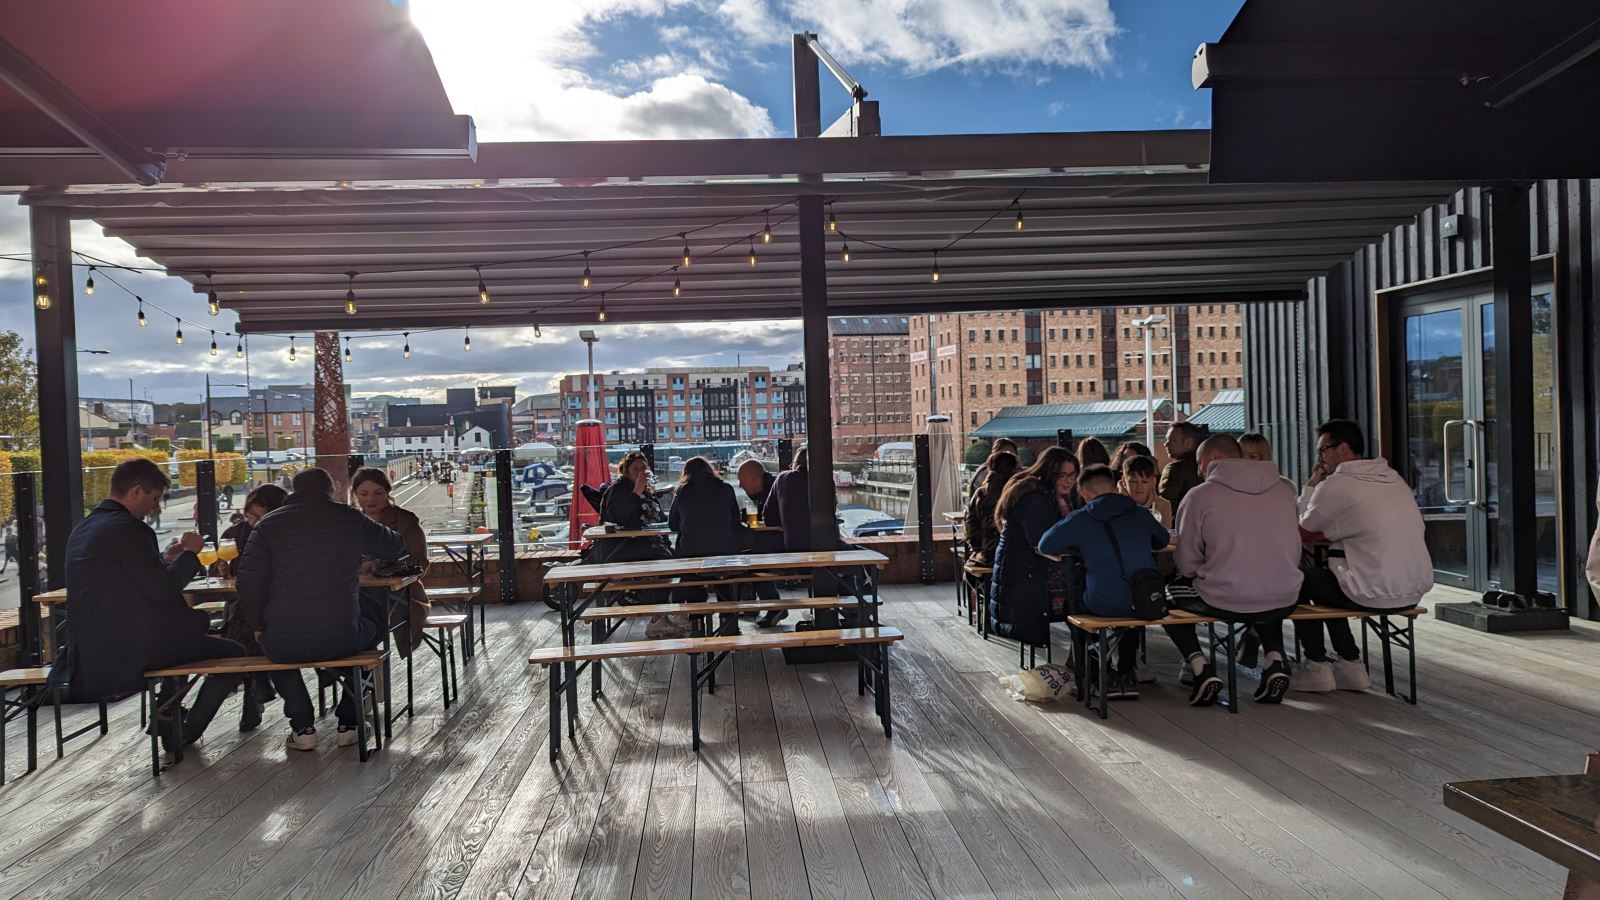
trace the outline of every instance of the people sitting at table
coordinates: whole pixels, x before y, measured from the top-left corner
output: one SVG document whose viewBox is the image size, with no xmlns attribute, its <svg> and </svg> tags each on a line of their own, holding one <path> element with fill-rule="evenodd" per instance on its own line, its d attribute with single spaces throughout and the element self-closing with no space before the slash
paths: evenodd
<svg viewBox="0 0 1600 900">
<path fill-rule="evenodd" d="M 737 554 L 747 542 L 747 527 L 732 486 L 723 481 L 709 460 L 698 456 L 686 461 L 669 517 L 671 530 L 676 533 L 675 557 L 698 557 Z M 678 603 L 704 602 L 708 596 L 704 586 L 683 586 L 672 590 L 672 601 Z M 724 614 L 719 617 L 718 635 L 739 634 L 738 615 Z M 736 599 L 735 585 L 716 585 L 719 601 L 730 602 Z M 671 629 L 669 625 L 657 627 L 657 631 Z M 647 637 L 654 637 L 647 626 Z"/>
<path fill-rule="evenodd" d="M 1000 530 L 996 523 L 995 512 L 1006 485 L 1021 467 L 1016 455 L 1008 451 L 995 451 L 984 463 L 985 479 L 974 491 L 967 507 L 964 518 L 969 563 L 985 569 L 992 566 L 996 547 L 1000 538 Z"/>
<path fill-rule="evenodd" d="M 203 569 L 196 555 L 204 542 L 199 534 L 187 532 L 161 552 L 155 534 L 143 521 L 159 512 L 170 485 L 169 476 L 150 459 L 136 458 L 118 463 L 111 476 L 109 498 L 101 502 L 71 531 L 66 548 L 66 573 L 68 632 L 65 651 L 51 671 L 51 685 L 65 685 L 74 702 L 96 701 L 144 690 L 147 670 L 245 654 L 244 648 L 234 641 L 209 635 L 209 616 L 187 604 L 181 591 Z M 177 679 L 161 684 L 156 700 L 158 710 L 151 724 L 168 752 L 176 751 L 176 716 L 183 716 L 185 744 L 199 739 L 222 703 L 240 681 L 237 675 L 206 676 L 188 712 L 166 706 L 181 687 Z"/>
<path fill-rule="evenodd" d="M 1121 473 L 1127 460 L 1133 457 L 1142 456 L 1154 459 L 1154 453 L 1149 447 L 1141 442 L 1133 441 L 1125 441 L 1117 446 L 1111 457 L 1110 464 L 1113 469 Z"/>
<path fill-rule="evenodd" d="M 1159 524 L 1169 528 L 1175 524 L 1171 504 L 1157 492 L 1158 477 L 1155 460 L 1148 456 L 1131 456 L 1122 463 L 1118 485 L 1118 491 L 1129 497 L 1139 506 L 1149 511 Z"/>
<path fill-rule="evenodd" d="M 809 454 L 807 446 L 802 446 L 796 451 L 790 468 L 776 476 L 763 509 L 763 524 L 781 528 L 785 552 L 805 552 L 813 549 L 810 528 L 810 513 L 808 472 Z"/>
<path fill-rule="evenodd" d="M 1085 574 L 1082 604 L 1092 615 L 1125 618 L 1134 615 L 1132 585 L 1127 577 L 1137 571 L 1156 569 L 1154 550 L 1166 547 L 1170 539 L 1167 529 L 1161 526 L 1145 507 L 1117 491 L 1117 475 L 1107 464 L 1087 465 L 1077 480 L 1077 489 L 1085 504 L 1051 527 L 1037 546 L 1041 553 L 1058 558 L 1072 553 L 1081 561 Z M 1138 698 L 1136 668 L 1140 634 L 1137 629 L 1127 629 L 1119 640 L 1113 681 L 1106 686 L 1107 698 Z"/>
<path fill-rule="evenodd" d="M 279 485 L 269 483 L 254 488 L 246 496 L 241 520 L 222 534 L 222 540 L 233 540 L 237 548 L 242 551 L 256 522 L 267 513 L 282 506 L 289 496 Z M 245 676 L 239 731 L 248 732 L 260 726 L 265 704 L 275 697 L 270 676 L 264 672 Z M 263 655 L 254 630 L 242 615 L 235 598 L 227 604 L 224 621 L 223 636 L 240 643 L 247 655 Z M 238 562 L 237 557 L 231 564 L 230 574 L 237 575 Z"/>
<path fill-rule="evenodd" d="M 1274 462 L 1273 449 L 1269 440 L 1262 434 L 1258 432 L 1248 432 L 1243 434 L 1238 438 L 1244 458 L 1250 460 L 1270 462 Z M 1292 491 L 1299 492 L 1293 481 L 1280 474 L 1280 477 Z"/>
<path fill-rule="evenodd" d="M 1302 602 L 1323 606 L 1379 612 L 1411 610 L 1434 585 L 1434 573 L 1421 514 L 1410 487 L 1383 459 L 1364 459 L 1364 437 L 1358 425 L 1346 420 L 1330 420 L 1317 429 L 1317 460 L 1299 502 L 1299 525 L 1310 536 L 1320 535 L 1331 542 L 1327 567 L 1306 566 L 1300 596 Z M 1347 619 L 1296 622 L 1295 627 L 1305 661 L 1293 677 L 1292 688 L 1300 691 L 1365 690 L 1371 685 Z M 1323 625 L 1337 655 L 1330 661 L 1324 641 Z"/>
<path fill-rule="evenodd" d="M 1175 514 L 1181 511 L 1181 503 L 1188 492 L 1204 481 L 1204 475 L 1197 458 L 1197 448 L 1204 436 L 1200 427 L 1188 422 L 1176 422 L 1169 427 L 1164 444 L 1170 460 L 1163 469 L 1158 487 L 1158 494 L 1170 503 Z"/>
<path fill-rule="evenodd" d="M 422 569 L 421 576 L 425 577 L 430 566 L 426 536 L 417 515 L 392 502 L 392 485 L 385 470 L 363 466 L 350 477 L 350 493 L 356 505 L 367 517 L 400 535 L 404 543 L 409 561 Z M 395 645 L 402 659 L 408 657 L 414 648 L 422 644 L 426 621 L 431 611 L 431 605 L 420 577 L 406 589 L 408 604 L 389 603 L 388 590 L 381 588 L 363 589 L 363 601 L 381 620 L 387 611 L 389 617 L 388 626 L 396 635 Z M 370 573 L 380 566 L 380 559 L 369 558 L 363 561 L 363 573 Z"/>
<path fill-rule="evenodd" d="M 775 478 L 758 459 L 748 459 L 736 470 L 739 485 L 753 505 L 758 521 L 762 521 L 766 504 L 775 483 Z M 769 553 L 784 552 L 784 544 L 781 532 L 746 529 L 746 549 L 755 553 Z M 756 582 L 751 586 L 755 597 L 761 600 L 776 600 L 780 597 L 777 585 L 771 582 Z M 786 611 L 774 610 L 762 614 L 756 623 L 763 627 L 771 627 L 789 616 Z"/>
<path fill-rule="evenodd" d="M 1299 564 L 1300 544 L 1292 492 L 1282 483 L 1272 463 L 1244 460 L 1236 438 L 1216 434 L 1201 444 L 1196 457 L 1206 480 L 1187 494 L 1177 512 L 1177 576 L 1167 591 L 1172 608 L 1255 627 L 1266 664 L 1254 699 L 1262 703 L 1279 703 L 1287 691 L 1290 677 L 1283 655 L 1282 621 L 1295 610 L 1302 580 Z M 1195 625 L 1169 625 L 1164 628 L 1184 658 L 1193 682 L 1189 702 L 1197 707 L 1214 704 L 1223 684 L 1201 651 Z"/>
<path fill-rule="evenodd" d="M 341 659 L 378 645 L 385 619 L 374 617 L 361 601 L 359 579 L 364 556 L 392 562 L 407 555 L 402 536 L 334 498 L 334 482 L 327 471 L 313 466 L 293 475 L 293 491 L 283 506 L 259 519 L 240 557 L 236 586 L 240 610 L 257 634 L 265 656 L 277 663 L 301 663 Z M 312 702 L 299 670 L 270 673 L 292 730 L 286 743 L 295 750 L 315 751 L 317 742 Z M 357 698 L 354 690 L 343 691 L 337 711 L 339 747 L 353 745 L 357 739 Z M 319 678 L 331 683 L 336 676 L 318 669 Z"/>
<path fill-rule="evenodd" d="M 992 440 L 990 451 L 990 456 L 998 452 L 1009 452 L 1020 459 L 1017 443 L 1009 438 L 1002 437 Z M 973 474 L 968 493 L 973 493 L 986 482 L 987 470 L 987 462 L 984 462 Z"/>
<path fill-rule="evenodd" d="M 1036 549 L 1047 531 L 1061 518 L 1059 503 L 1075 489 L 1079 465 L 1073 452 L 1061 447 L 1050 447 L 1040 453 L 1034 464 L 1018 472 L 1005 487 L 995 510 L 995 523 L 1000 532 L 994 555 L 989 615 L 996 633 L 1034 647 L 1048 644 L 1050 620 L 1053 612 L 1052 593 L 1064 599 L 1064 586 L 1058 589 L 1053 584 L 1054 563 L 1039 555 Z"/>
<path fill-rule="evenodd" d="M 639 451 L 629 451 L 617 464 L 618 477 L 605 488 L 600 503 L 599 512 L 602 522 L 611 524 L 621 531 L 637 531 L 649 526 L 662 524 L 666 519 L 652 484 L 650 466 L 646 457 Z M 671 554 L 663 538 L 654 536 L 609 539 L 599 542 L 606 562 L 619 562 L 666 558 Z"/>
</svg>

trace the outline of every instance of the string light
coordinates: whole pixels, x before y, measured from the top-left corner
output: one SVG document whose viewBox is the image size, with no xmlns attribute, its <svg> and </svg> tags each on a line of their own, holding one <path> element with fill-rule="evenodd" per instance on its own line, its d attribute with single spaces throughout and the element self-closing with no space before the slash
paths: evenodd
<svg viewBox="0 0 1600 900">
<path fill-rule="evenodd" d="M 50 309 L 52 302 L 48 290 L 48 281 L 43 272 L 35 275 L 36 294 L 35 299 L 36 308 L 41 311 Z"/>
<path fill-rule="evenodd" d="M 605 303 L 606 294 L 602 292 L 600 296 L 600 301 L 597 316 L 599 322 L 606 322 L 608 314 Z"/>
<path fill-rule="evenodd" d="M 296 358 L 296 353 L 295 336 L 291 335 L 290 339 L 289 358 L 292 363 Z"/>
<path fill-rule="evenodd" d="M 174 316 L 176 325 L 175 344 L 180 345 L 184 344 L 184 339 L 181 326 L 182 322 L 178 317 Z"/>
<path fill-rule="evenodd" d="M 1019 199 L 1012 202 L 1017 211 L 1014 226 L 1015 231 L 1022 231 L 1024 228 L 1024 218 L 1022 209 Z"/>
<path fill-rule="evenodd" d="M 755 268 L 757 264 L 757 260 L 754 248 L 753 238 L 751 237 L 749 249 L 748 263 L 751 268 Z"/>
<path fill-rule="evenodd" d="M 143 328 L 147 327 L 148 323 L 142 305 L 142 298 L 135 296 L 138 303 L 138 314 L 137 319 L 139 327 Z"/>
<path fill-rule="evenodd" d="M 471 352 L 470 326 L 464 327 L 464 338 L 463 347 L 464 351 Z"/>
<path fill-rule="evenodd" d="M 938 251 L 934 251 L 933 256 L 933 264 L 931 272 L 931 283 L 939 283 L 941 280 L 941 274 L 938 262 Z"/>
<path fill-rule="evenodd" d="M 474 264 L 474 270 L 478 273 L 477 287 L 480 304 L 488 304 L 491 300 L 491 296 L 481 274 L 481 267 Z"/>
<path fill-rule="evenodd" d="M 581 280 L 581 287 L 584 289 L 589 289 L 592 282 L 591 272 L 588 260 L 591 251 L 586 250 L 582 252 L 585 262 L 583 273 Z"/>
<path fill-rule="evenodd" d="M 684 242 L 681 258 L 681 263 L 684 268 L 690 267 L 692 263 L 692 257 L 686 235 L 685 233 L 680 233 L 679 237 L 683 238 Z"/>
<path fill-rule="evenodd" d="M 827 228 L 830 233 L 836 233 L 838 230 L 838 222 L 833 210 L 833 205 L 831 201 L 827 204 L 828 210 Z"/>
<path fill-rule="evenodd" d="M 841 254 L 841 259 L 843 263 L 848 264 L 851 259 L 850 251 L 847 240 L 843 242 Z"/>
<path fill-rule="evenodd" d="M 344 339 L 345 344 L 343 357 L 344 362 L 348 363 L 351 361 L 350 340 L 349 336 L 345 336 Z"/>
<path fill-rule="evenodd" d="M 212 286 L 212 277 L 214 273 L 208 270 L 204 273 L 207 279 L 208 295 L 208 311 L 210 316 L 217 316 L 220 312 L 219 298 Z"/>
<path fill-rule="evenodd" d="M 92 296 L 95 292 L 95 285 L 94 278 L 95 266 L 91 265 L 88 268 L 88 275 L 85 286 L 85 296 Z"/>
<path fill-rule="evenodd" d="M 765 221 L 765 225 L 761 233 L 762 239 L 764 244 L 770 244 L 772 240 L 772 232 L 770 220 L 770 210 L 764 210 Z"/>
<path fill-rule="evenodd" d="M 536 315 L 533 322 L 534 337 L 537 339 L 542 338 L 542 331 L 537 320 Z"/>
<path fill-rule="evenodd" d="M 354 271 L 348 271 L 347 274 L 349 281 L 345 302 L 345 310 L 347 315 L 355 315 L 357 311 L 356 295 L 354 289 L 354 281 L 358 273 Z"/>
<path fill-rule="evenodd" d="M 409 332 L 404 332 L 405 343 L 403 349 L 403 358 L 409 359 L 411 353 L 411 349 L 409 345 Z"/>
<path fill-rule="evenodd" d="M 242 337 L 236 343 L 235 359 L 243 359 L 245 354 L 244 348 L 242 342 Z"/>
<path fill-rule="evenodd" d="M 218 349 L 216 341 L 216 335 L 214 330 L 210 330 L 211 339 L 209 353 L 210 357 L 216 357 L 218 354 Z"/>
<path fill-rule="evenodd" d="M 681 278 L 677 276 L 678 267 L 674 267 L 673 270 L 675 274 L 672 292 L 675 298 L 681 297 L 682 291 Z"/>
</svg>

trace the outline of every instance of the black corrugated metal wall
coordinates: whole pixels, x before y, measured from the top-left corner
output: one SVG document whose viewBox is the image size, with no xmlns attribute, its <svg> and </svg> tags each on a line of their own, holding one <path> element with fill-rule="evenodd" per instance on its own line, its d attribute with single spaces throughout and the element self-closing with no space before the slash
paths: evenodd
<svg viewBox="0 0 1600 900">
<path fill-rule="evenodd" d="M 1378 408 L 1377 357 L 1378 323 L 1374 321 L 1374 292 L 1478 269 L 1492 264 L 1487 191 L 1470 187 L 1459 192 L 1447 203 L 1431 208 L 1308 284 L 1306 302 L 1247 305 L 1245 323 L 1246 377 L 1249 421 L 1273 440 L 1283 472 L 1298 482 L 1306 477 L 1314 447 L 1311 435 L 1316 422 L 1333 417 L 1349 417 L 1373 435 Z M 1530 185 L 1533 255 L 1555 254 L 1556 262 L 1557 371 L 1562 533 L 1569 561 L 1563 597 L 1580 616 L 1600 618 L 1581 571 L 1590 536 L 1596 525 L 1596 453 L 1600 423 L 1600 226 L 1600 180 L 1550 180 Z M 1463 232 L 1453 239 L 1439 235 L 1440 217 L 1459 213 Z"/>
</svg>

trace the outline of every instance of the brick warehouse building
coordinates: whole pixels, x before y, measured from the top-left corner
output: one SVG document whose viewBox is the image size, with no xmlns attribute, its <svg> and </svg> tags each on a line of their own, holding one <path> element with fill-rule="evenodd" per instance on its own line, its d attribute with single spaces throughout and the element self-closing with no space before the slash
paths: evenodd
<svg viewBox="0 0 1600 900">
<path fill-rule="evenodd" d="M 910 440 L 913 432 L 908 318 L 901 316 L 834 317 L 829 321 L 830 341 L 830 374 L 835 456 L 841 460 L 867 459 L 882 442 Z"/>
<path fill-rule="evenodd" d="M 1204 304 L 1187 306 L 1061 309 L 1020 312 L 986 312 L 911 316 L 909 323 L 912 430 L 924 430 L 929 414 L 947 414 L 965 432 L 984 424 L 1005 407 L 1144 397 L 1144 336 L 1134 322 L 1158 314 L 1167 318 L 1151 326 L 1152 385 L 1157 398 L 1168 398 L 1183 415 L 1195 412 L 1221 391 L 1243 386 L 1242 310 L 1239 304 Z"/>
</svg>

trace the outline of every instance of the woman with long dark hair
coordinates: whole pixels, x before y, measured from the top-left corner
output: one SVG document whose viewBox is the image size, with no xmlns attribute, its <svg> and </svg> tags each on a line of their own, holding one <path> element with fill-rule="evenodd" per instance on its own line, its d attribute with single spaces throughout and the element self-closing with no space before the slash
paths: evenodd
<svg viewBox="0 0 1600 900">
<path fill-rule="evenodd" d="M 404 541 L 410 562 L 421 567 L 425 576 L 429 566 L 426 537 L 417 515 L 393 502 L 392 485 L 385 470 L 365 466 L 355 471 L 350 483 L 350 493 L 357 506 L 367 517 L 399 534 Z M 402 658 L 409 656 L 413 648 L 421 644 L 425 622 L 432 609 L 421 579 L 408 586 L 408 606 L 403 610 L 396 608 L 391 615 L 389 626 L 396 627 L 404 620 L 409 626 L 397 636 L 396 645 Z M 389 600 L 382 589 L 366 589 L 373 592 L 370 596 L 364 593 L 381 622 Z M 363 567 L 375 568 L 380 562 L 368 558 Z"/>
<path fill-rule="evenodd" d="M 1051 607 L 1049 583 L 1050 561 L 1039 555 L 1036 549 L 1045 532 L 1063 516 L 1061 506 L 1075 488 L 1080 463 L 1073 452 L 1061 447 L 1051 447 L 1042 452 L 1032 465 L 1014 475 L 1003 491 L 995 510 L 995 523 L 1000 533 L 994 555 L 990 609 L 995 633 L 1036 647 L 1048 644 Z"/>
<path fill-rule="evenodd" d="M 617 464 L 618 477 L 604 490 L 598 511 L 603 522 L 613 524 L 623 531 L 638 531 L 648 525 L 660 525 L 666 518 L 650 481 L 651 472 L 647 458 L 637 450 L 626 454 Z M 599 542 L 605 553 L 603 561 L 635 561 L 664 558 L 670 555 L 663 540 L 655 537 L 611 538 Z"/>
<path fill-rule="evenodd" d="M 1091 465 L 1102 464 L 1109 464 L 1111 460 L 1110 455 L 1105 446 L 1100 440 L 1092 436 L 1083 438 L 1079 443 L 1076 450 L 1076 455 L 1082 467 L 1086 468 Z"/>
<path fill-rule="evenodd" d="M 693 557 L 735 554 L 747 543 L 747 530 L 733 487 L 720 478 L 713 464 L 703 457 L 693 457 L 685 463 L 670 513 L 671 530 L 677 534 L 674 556 Z M 686 603 L 701 602 L 707 599 L 706 587 L 685 586 L 672 590 L 673 602 Z M 720 616 L 719 634 L 739 634 L 737 615 Z M 719 586 L 715 587 L 719 601 L 733 601 L 736 595 L 730 586 Z"/>
<path fill-rule="evenodd" d="M 968 505 L 964 519 L 970 563 L 987 568 L 992 565 L 995 550 L 1000 538 L 1000 531 L 995 520 L 995 512 L 1005 486 L 1021 467 L 1016 454 L 1006 451 L 996 451 L 989 456 L 984 465 L 985 477 L 982 483 L 978 484 Z"/>
</svg>

